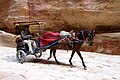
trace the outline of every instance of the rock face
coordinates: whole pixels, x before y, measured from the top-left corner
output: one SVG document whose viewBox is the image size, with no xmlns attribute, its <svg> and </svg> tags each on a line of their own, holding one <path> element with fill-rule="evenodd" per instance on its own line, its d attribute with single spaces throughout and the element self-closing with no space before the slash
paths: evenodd
<svg viewBox="0 0 120 80">
<path fill-rule="evenodd" d="M 47 31 L 51 31 L 58 32 L 62 30 L 64 30 L 68 31 L 73 30 L 78 31 L 84 29 L 95 29 L 96 31 L 96 33 L 100 33 L 113 32 L 120 31 L 120 0 L 0 0 L 0 29 L 5 30 L 10 32 L 14 32 L 14 27 L 13 22 L 22 21 L 44 20 L 48 21 L 47 22 Z M 99 35 L 97 36 L 95 46 L 92 48 L 86 47 L 85 45 L 86 48 L 83 47 L 82 50 L 90 51 L 94 51 L 107 53 L 114 54 L 112 53 L 119 54 L 120 42 L 119 35 L 118 37 L 114 37 L 108 36 L 109 35 L 108 33 L 107 38 L 105 35 Z M 34 32 L 36 32 L 37 29 L 35 29 L 31 28 L 30 30 Z M 43 31 L 43 28 L 40 30 Z M 103 44 L 107 44 L 107 46 L 105 45 Z"/>
<path fill-rule="evenodd" d="M 95 38 L 95 42 L 93 47 L 92 45 L 91 47 L 86 44 L 83 46 L 82 46 L 81 50 L 95 52 L 101 53 L 105 54 L 103 53 L 107 54 L 120 55 L 120 33 L 108 33 L 104 34 L 97 34 Z"/>
<path fill-rule="evenodd" d="M 0 3 L 0 25 L 1 23 L 0 28 L 7 30 L 10 30 L 8 31 L 13 32 L 14 26 L 13 27 L 13 22 L 18 21 L 24 21 L 29 20 L 28 10 L 29 10 L 27 2 L 29 1 L 26 0 L 1 0 Z"/>
<path fill-rule="evenodd" d="M 11 33 L 14 29 L 13 22 L 19 21 L 23 21 L 40 20 L 47 20 L 47 30 L 54 31 L 66 30 L 69 31 L 72 29 L 74 30 L 89 29 L 96 29 L 97 32 L 107 32 L 108 30 L 111 32 L 120 30 L 120 5 L 120 0 L 1 0 L 0 3 L 0 29 L 5 29 L 10 30 Z M 115 27 L 114 28 L 114 29 L 111 28 Z M 58 28 L 59 26 L 59 30 Z"/>
<path fill-rule="evenodd" d="M 0 30 L 0 45 L 2 46 L 15 47 L 16 47 L 15 38 L 14 39 L 15 35 L 8 33 L 5 32 Z"/>
</svg>

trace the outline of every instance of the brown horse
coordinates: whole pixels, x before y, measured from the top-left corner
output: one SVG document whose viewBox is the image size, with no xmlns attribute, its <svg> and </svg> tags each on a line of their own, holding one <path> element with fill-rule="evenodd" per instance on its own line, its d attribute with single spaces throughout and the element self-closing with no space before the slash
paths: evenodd
<svg viewBox="0 0 120 80">
<path fill-rule="evenodd" d="M 93 30 L 81 30 L 83 31 L 76 32 L 75 35 L 75 39 L 71 40 L 71 42 L 65 43 L 70 45 L 68 46 L 70 47 L 66 46 L 66 47 L 70 49 L 71 51 L 72 49 L 72 53 L 71 56 L 69 60 L 71 66 L 73 66 L 72 62 L 71 61 L 73 57 L 75 52 L 77 52 L 78 56 L 81 58 L 82 62 L 82 64 L 85 70 L 86 70 L 86 66 L 84 62 L 83 58 L 80 52 L 80 49 L 84 42 L 84 41 L 88 41 L 86 42 L 91 46 L 92 46 L 94 42 L 93 43 L 95 35 L 95 31 Z M 59 47 L 60 49 L 60 46 L 64 46 L 65 48 L 65 44 L 60 43 L 61 44 L 58 44 L 54 46 L 53 45 L 50 49 L 50 55 L 48 59 L 49 60 L 52 56 L 52 52 L 53 54 L 53 55 L 55 59 L 55 60 L 57 63 L 58 65 L 59 63 L 56 57 L 56 51 Z"/>
</svg>

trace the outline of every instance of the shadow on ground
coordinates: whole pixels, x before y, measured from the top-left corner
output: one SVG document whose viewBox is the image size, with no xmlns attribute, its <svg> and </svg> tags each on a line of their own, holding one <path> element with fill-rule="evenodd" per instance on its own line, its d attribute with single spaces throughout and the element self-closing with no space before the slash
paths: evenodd
<svg viewBox="0 0 120 80">
<path fill-rule="evenodd" d="M 59 62 L 59 63 L 58 65 L 55 61 L 51 61 L 43 59 L 35 59 L 31 61 L 27 61 L 29 62 L 36 63 L 49 64 L 57 65 L 68 66 L 72 66 L 70 64 L 62 63 L 64 62 Z"/>
</svg>

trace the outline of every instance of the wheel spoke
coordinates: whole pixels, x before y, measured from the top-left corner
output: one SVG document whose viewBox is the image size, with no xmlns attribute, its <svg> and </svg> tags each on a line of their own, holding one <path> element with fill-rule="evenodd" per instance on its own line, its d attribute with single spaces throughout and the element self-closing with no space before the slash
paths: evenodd
<svg viewBox="0 0 120 80">
<path fill-rule="evenodd" d="M 17 54 L 16 56 L 19 62 L 22 63 L 25 61 L 25 57 L 26 55 L 24 51 L 23 50 L 19 50 L 18 49 Z"/>
</svg>

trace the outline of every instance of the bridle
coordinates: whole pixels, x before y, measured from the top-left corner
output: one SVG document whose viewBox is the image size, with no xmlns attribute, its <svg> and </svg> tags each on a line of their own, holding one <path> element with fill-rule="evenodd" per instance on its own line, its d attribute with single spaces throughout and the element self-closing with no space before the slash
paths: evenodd
<svg viewBox="0 0 120 80">
<path fill-rule="evenodd" d="M 83 31 L 81 31 L 83 39 L 84 41 L 85 39 L 85 37 Z"/>
<path fill-rule="evenodd" d="M 86 41 L 91 46 L 94 42 L 93 41 L 94 40 L 94 37 L 95 36 L 94 33 L 95 31 L 92 30 L 88 30 L 89 32 L 87 38 L 85 38 L 84 31 L 81 31 L 82 34 L 82 37 L 83 37 L 84 41 Z M 87 31 L 87 30 L 86 30 Z"/>
<path fill-rule="evenodd" d="M 91 30 L 90 31 L 86 40 L 87 40 L 87 43 L 91 46 L 92 46 L 94 42 L 93 43 L 95 35 L 95 31 Z"/>
</svg>

